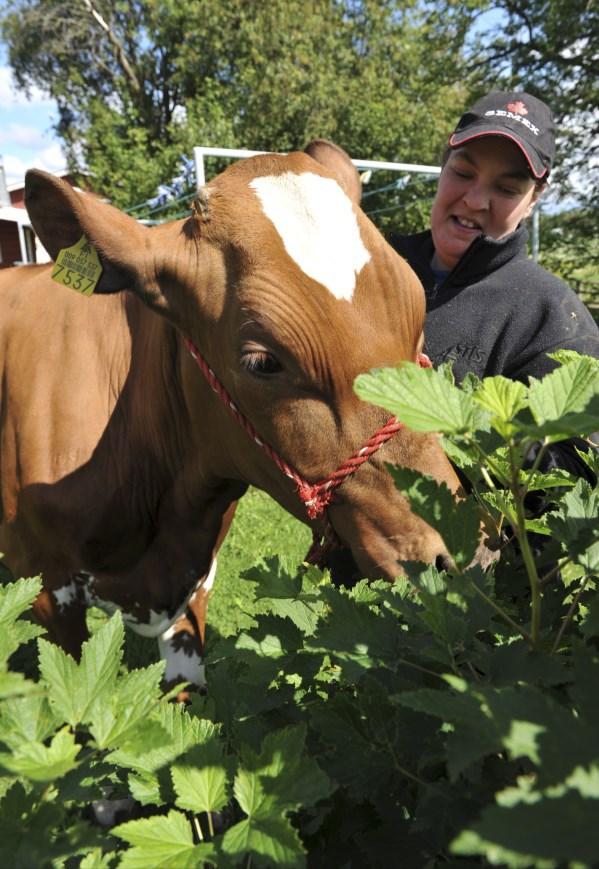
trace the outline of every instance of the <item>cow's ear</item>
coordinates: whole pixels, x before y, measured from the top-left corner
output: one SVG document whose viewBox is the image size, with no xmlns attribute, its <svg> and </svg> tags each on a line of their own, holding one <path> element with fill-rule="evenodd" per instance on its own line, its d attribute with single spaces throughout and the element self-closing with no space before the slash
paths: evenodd
<svg viewBox="0 0 599 869">
<path fill-rule="evenodd" d="M 85 236 L 97 251 L 102 267 L 102 273 L 95 293 L 110 293 L 125 289 L 132 289 L 139 283 L 143 273 L 143 256 L 148 230 L 135 220 L 91 194 L 80 193 L 63 180 L 39 170 L 31 170 L 26 173 L 25 186 L 25 202 L 34 230 L 51 257 L 54 261 L 61 250 L 72 246 Z"/>
<path fill-rule="evenodd" d="M 336 144 L 325 139 L 314 139 L 305 147 L 304 152 L 329 170 L 349 197 L 356 205 L 360 204 L 362 192 L 362 185 L 359 173 L 346 152 Z"/>
</svg>

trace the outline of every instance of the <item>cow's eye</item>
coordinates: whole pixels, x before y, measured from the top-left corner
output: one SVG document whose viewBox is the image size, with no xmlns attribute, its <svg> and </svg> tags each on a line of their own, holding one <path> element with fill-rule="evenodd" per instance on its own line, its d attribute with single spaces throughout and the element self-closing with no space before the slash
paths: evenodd
<svg viewBox="0 0 599 869">
<path fill-rule="evenodd" d="M 241 364 L 249 373 L 256 376 L 265 377 L 271 376 L 278 373 L 282 370 L 282 365 L 274 354 L 264 349 L 243 350 L 241 357 Z"/>
</svg>

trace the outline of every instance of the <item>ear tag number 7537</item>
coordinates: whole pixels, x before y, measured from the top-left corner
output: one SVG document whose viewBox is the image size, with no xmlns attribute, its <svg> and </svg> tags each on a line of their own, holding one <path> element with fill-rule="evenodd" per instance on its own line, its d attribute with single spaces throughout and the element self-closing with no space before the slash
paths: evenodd
<svg viewBox="0 0 599 869">
<path fill-rule="evenodd" d="M 53 280 L 82 294 L 89 296 L 93 294 L 102 273 L 102 266 L 97 252 L 84 235 L 83 235 L 76 244 L 60 250 L 56 258 L 51 275 Z"/>
</svg>

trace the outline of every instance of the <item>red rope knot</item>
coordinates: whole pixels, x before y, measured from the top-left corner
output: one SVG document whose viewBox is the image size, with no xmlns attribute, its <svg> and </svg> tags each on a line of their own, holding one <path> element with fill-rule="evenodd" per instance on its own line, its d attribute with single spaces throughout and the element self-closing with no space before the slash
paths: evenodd
<svg viewBox="0 0 599 869">
<path fill-rule="evenodd" d="M 186 336 L 184 340 L 186 345 L 210 386 L 221 399 L 230 413 L 260 448 L 266 453 L 282 472 L 296 483 L 298 495 L 304 504 L 310 519 L 321 519 L 323 529 L 320 533 L 314 528 L 314 538 L 308 560 L 314 563 L 318 563 L 317 559 L 337 544 L 337 537 L 326 513 L 327 508 L 334 498 L 334 491 L 398 431 L 404 426 L 392 416 L 368 441 L 325 479 L 313 484 L 303 479 L 267 442 L 263 441 L 249 419 L 240 411 L 227 391 L 198 349 Z M 422 353 L 417 356 L 420 367 L 432 367 L 432 363 L 426 354 Z"/>
<path fill-rule="evenodd" d="M 304 504 L 309 518 L 315 519 L 321 516 L 333 499 L 333 488 L 327 480 L 323 486 L 323 483 L 309 484 L 308 482 L 299 480 L 297 488 L 298 496 Z"/>
</svg>

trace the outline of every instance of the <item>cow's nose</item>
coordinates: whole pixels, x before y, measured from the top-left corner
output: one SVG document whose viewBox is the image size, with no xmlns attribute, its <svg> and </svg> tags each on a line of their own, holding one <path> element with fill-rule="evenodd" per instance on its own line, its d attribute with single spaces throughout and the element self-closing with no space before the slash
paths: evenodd
<svg viewBox="0 0 599 869">
<path fill-rule="evenodd" d="M 453 567 L 453 561 L 447 552 L 444 552 L 437 555 L 435 561 L 435 567 L 440 571 L 450 571 Z"/>
</svg>

